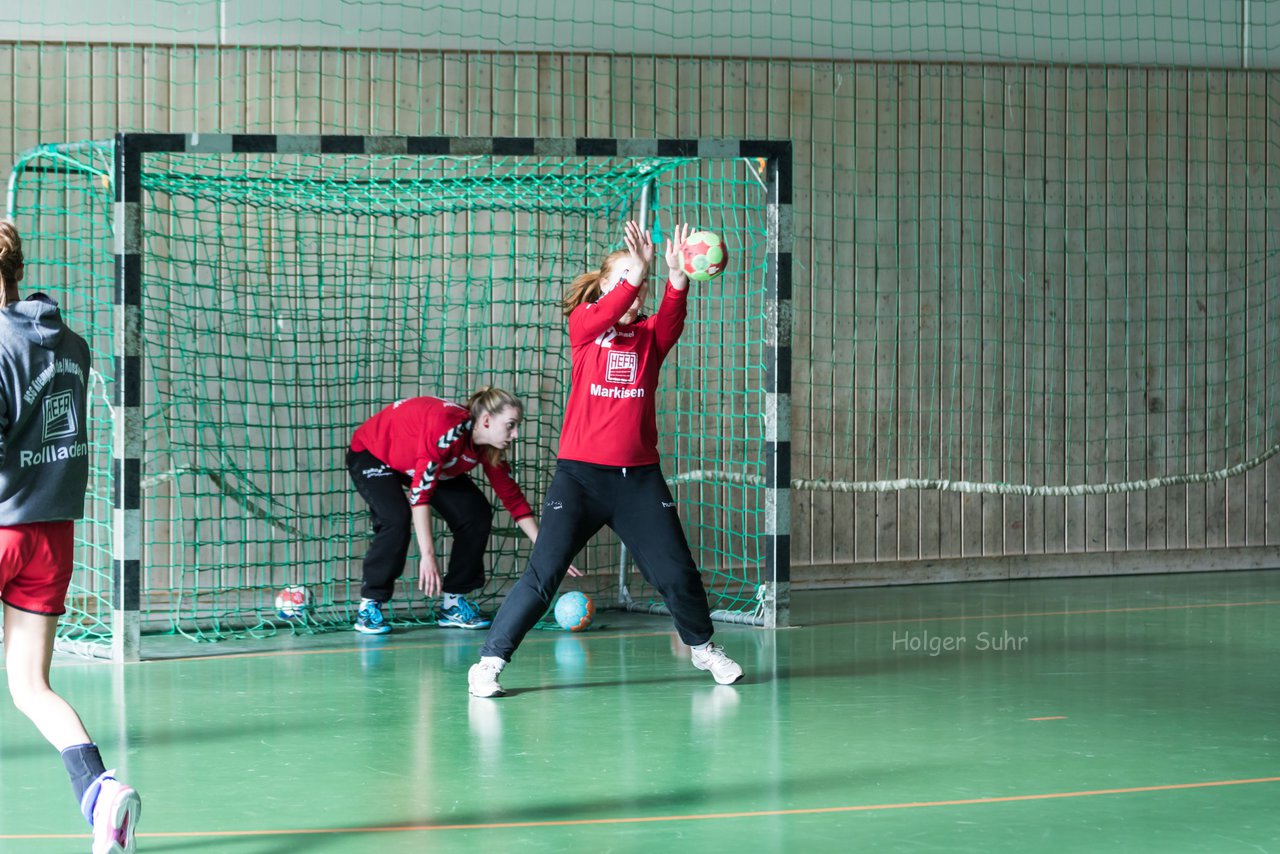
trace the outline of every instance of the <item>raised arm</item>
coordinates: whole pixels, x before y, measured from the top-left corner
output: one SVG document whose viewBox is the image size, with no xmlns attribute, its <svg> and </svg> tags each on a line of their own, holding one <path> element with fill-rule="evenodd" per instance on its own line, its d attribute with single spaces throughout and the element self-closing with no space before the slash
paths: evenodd
<svg viewBox="0 0 1280 854">
<path fill-rule="evenodd" d="M 686 222 L 675 226 L 667 242 L 664 255 L 668 270 L 668 286 L 663 295 L 654 319 L 655 339 L 664 354 L 673 348 L 682 334 L 687 313 L 688 278 L 683 269 L 683 251 L 692 230 Z"/>
<path fill-rule="evenodd" d="M 620 262 L 615 262 L 612 279 L 601 287 L 602 296 L 596 303 L 583 303 L 569 316 L 570 343 L 575 346 L 590 342 L 618 322 L 634 301 L 638 290 L 646 279 L 655 254 L 651 236 L 634 221 L 628 221 L 624 228 L 624 241 L 629 255 Z"/>
<path fill-rule="evenodd" d="M 638 284 L 624 278 L 605 295 L 594 303 L 584 303 L 576 308 L 569 318 L 570 345 L 577 346 L 591 341 L 617 323 L 634 301 L 639 288 Z"/>
</svg>

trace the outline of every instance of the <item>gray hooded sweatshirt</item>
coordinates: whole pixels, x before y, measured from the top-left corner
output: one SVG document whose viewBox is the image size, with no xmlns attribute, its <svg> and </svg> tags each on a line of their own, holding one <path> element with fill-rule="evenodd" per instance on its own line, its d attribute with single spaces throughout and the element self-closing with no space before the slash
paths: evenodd
<svg viewBox="0 0 1280 854">
<path fill-rule="evenodd" d="M 0 310 L 0 526 L 82 518 L 88 477 L 87 399 L 90 359 L 86 342 L 63 323 L 57 304 L 44 294 L 35 294 Z"/>
</svg>

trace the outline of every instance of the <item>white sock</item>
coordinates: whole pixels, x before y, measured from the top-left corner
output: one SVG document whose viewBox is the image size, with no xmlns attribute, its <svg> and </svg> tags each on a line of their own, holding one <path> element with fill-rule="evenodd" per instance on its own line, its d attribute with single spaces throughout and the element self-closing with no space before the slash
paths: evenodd
<svg viewBox="0 0 1280 854">
<path fill-rule="evenodd" d="M 456 606 L 463 597 L 459 594 L 442 593 L 442 608 L 447 609 Z"/>
<path fill-rule="evenodd" d="M 506 667 L 507 662 L 499 657 L 493 656 L 482 656 L 479 661 L 483 664 L 487 664 L 495 668 L 500 672 Z"/>
<path fill-rule="evenodd" d="M 380 608 L 380 603 L 376 600 L 371 599 L 367 598 L 362 598 L 360 605 L 360 609 L 365 609 L 369 604 L 378 605 Z"/>
<path fill-rule="evenodd" d="M 691 647 L 692 650 L 699 652 L 705 652 L 711 646 L 711 640 L 702 644 Z"/>
</svg>

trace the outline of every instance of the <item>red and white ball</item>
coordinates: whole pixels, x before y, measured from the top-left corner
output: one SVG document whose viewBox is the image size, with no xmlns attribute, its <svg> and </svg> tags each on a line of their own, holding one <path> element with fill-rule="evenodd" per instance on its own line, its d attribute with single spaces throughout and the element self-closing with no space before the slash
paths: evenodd
<svg viewBox="0 0 1280 854">
<path fill-rule="evenodd" d="M 278 616 L 288 620 L 299 620 L 305 618 L 311 607 L 311 597 L 308 589 L 301 586 L 289 586 L 279 591 L 275 598 L 275 605 Z"/>
<path fill-rule="evenodd" d="M 719 235 L 708 231 L 698 231 L 691 235 L 684 245 L 683 258 L 683 271 L 692 280 L 701 282 L 710 280 L 724 271 L 728 260 L 727 248 Z"/>
</svg>

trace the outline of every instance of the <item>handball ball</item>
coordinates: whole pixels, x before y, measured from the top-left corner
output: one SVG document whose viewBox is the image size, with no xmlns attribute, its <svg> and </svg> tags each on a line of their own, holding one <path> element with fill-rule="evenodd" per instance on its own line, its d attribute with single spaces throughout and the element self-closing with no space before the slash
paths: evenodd
<svg viewBox="0 0 1280 854">
<path fill-rule="evenodd" d="M 694 281 L 707 281 L 719 275 L 725 268 L 728 260 L 726 247 L 718 235 L 707 231 L 698 231 L 691 235 L 685 243 L 683 269 L 687 276 Z"/>
<path fill-rule="evenodd" d="M 275 606 L 278 614 L 281 618 L 291 620 L 303 618 L 310 607 L 310 594 L 307 588 L 300 586 L 292 586 L 282 589 L 275 598 Z"/>
<path fill-rule="evenodd" d="M 590 624 L 595 610 L 594 602 L 582 592 L 574 591 L 562 595 L 557 602 L 554 609 L 554 614 L 557 624 L 568 631 L 576 632 L 585 630 Z"/>
</svg>

